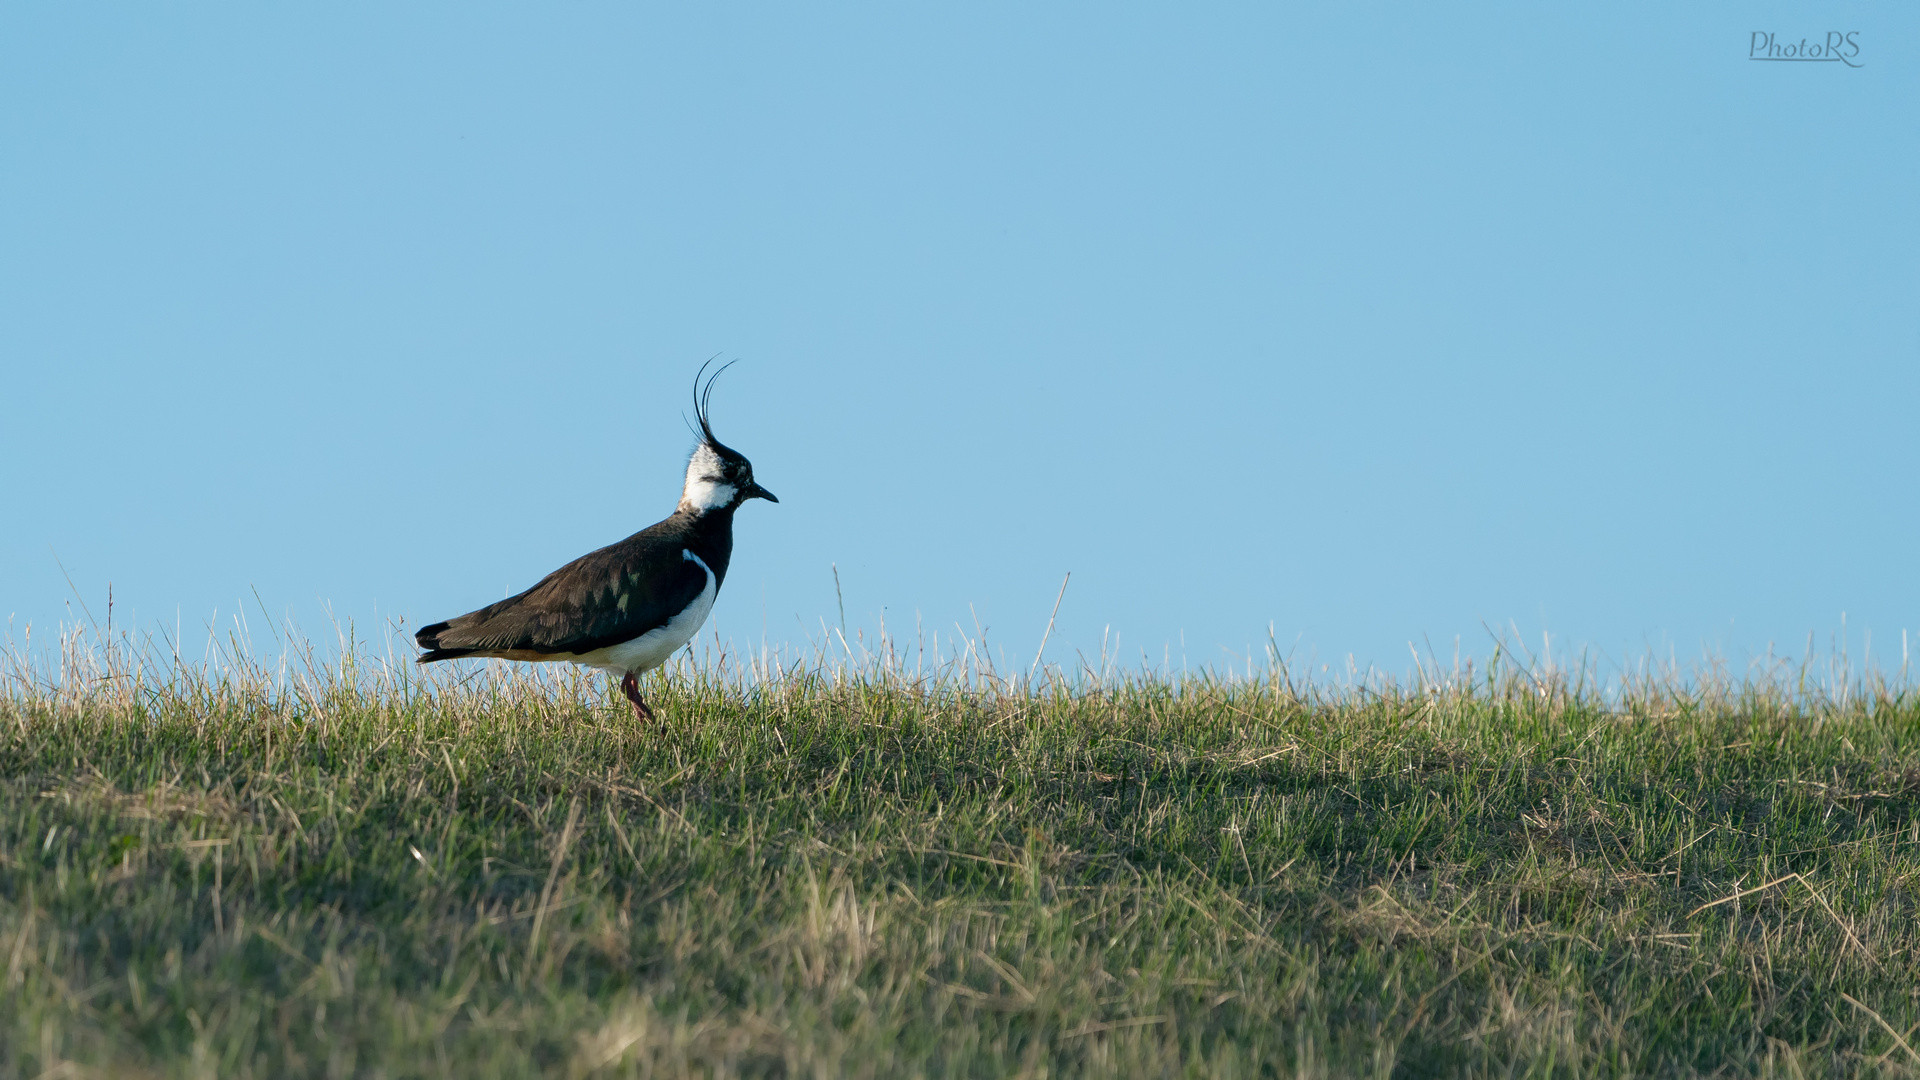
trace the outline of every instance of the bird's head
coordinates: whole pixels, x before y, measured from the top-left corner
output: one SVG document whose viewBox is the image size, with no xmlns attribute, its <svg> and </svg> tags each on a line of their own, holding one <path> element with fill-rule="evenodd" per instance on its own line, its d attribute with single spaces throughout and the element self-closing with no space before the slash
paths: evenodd
<svg viewBox="0 0 1920 1080">
<path fill-rule="evenodd" d="M 700 440 L 689 461 L 680 506 L 697 514 L 720 509 L 731 509 L 752 498 L 761 498 L 777 503 L 779 499 L 755 482 L 751 463 L 747 458 L 718 440 L 710 425 L 709 402 L 713 383 L 728 364 L 717 371 L 701 385 L 706 365 L 696 374 L 694 402 Z"/>
</svg>

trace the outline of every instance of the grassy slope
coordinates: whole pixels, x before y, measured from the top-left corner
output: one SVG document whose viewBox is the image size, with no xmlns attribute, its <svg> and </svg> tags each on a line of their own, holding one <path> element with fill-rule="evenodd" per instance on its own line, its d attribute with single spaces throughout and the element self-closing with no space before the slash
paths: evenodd
<svg viewBox="0 0 1920 1080">
<path fill-rule="evenodd" d="M 73 677 L 59 691 L 15 678 L 0 717 L 0 1076 L 140 1075 L 880 1075 L 1653 1074 L 1902 1072 L 1919 1062 L 1894 1041 L 1920 1021 L 1915 890 L 1920 880 L 1920 714 L 1910 697 L 1840 704 L 1759 692 L 1688 697 L 1646 692 L 1612 711 L 1518 677 L 1428 696 L 1360 693 L 1307 702 L 1271 685 L 1140 682 L 1074 693 L 984 694 L 891 681 L 796 678 L 752 693 L 693 675 L 654 687 L 667 724 L 642 728 L 594 682 L 541 682 L 495 673 L 440 690 L 363 673 L 299 694 L 188 669 L 169 685 Z M 1804 877 L 1694 914 L 1700 905 L 1796 871 Z"/>
</svg>

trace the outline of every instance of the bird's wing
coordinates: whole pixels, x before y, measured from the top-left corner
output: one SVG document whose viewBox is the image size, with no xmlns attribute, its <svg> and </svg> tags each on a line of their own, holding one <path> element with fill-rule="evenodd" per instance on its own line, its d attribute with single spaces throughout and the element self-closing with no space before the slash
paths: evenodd
<svg viewBox="0 0 1920 1080">
<path fill-rule="evenodd" d="M 476 655 L 582 653 L 633 639 L 662 626 L 696 600 L 709 583 L 709 569 L 691 557 L 676 537 L 649 536 L 644 532 L 618 544 L 592 552 L 555 571 L 527 591 L 452 620 L 423 628 L 415 637 L 429 651 L 421 661 Z"/>
</svg>

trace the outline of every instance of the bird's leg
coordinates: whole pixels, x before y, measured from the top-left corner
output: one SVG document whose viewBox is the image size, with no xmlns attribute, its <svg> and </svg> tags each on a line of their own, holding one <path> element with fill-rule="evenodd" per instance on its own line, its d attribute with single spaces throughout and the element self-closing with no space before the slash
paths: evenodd
<svg viewBox="0 0 1920 1080">
<path fill-rule="evenodd" d="M 638 685 L 636 673 L 627 672 L 621 682 L 620 688 L 633 706 L 639 719 L 650 722 L 654 720 L 654 713 L 641 696 Z"/>
</svg>

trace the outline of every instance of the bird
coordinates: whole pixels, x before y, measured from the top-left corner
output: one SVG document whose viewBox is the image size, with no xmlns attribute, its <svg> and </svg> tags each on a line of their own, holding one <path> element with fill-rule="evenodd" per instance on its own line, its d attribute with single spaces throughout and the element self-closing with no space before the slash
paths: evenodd
<svg viewBox="0 0 1920 1080">
<path fill-rule="evenodd" d="M 749 499 L 780 500 L 756 482 L 749 459 L 719 441 L 711 427 L 709 404 L 714 382 L 731 362 L 701 384 L 707 365 L 702 365 L 693 382 L 698 441 L 688 462 L 680 500 L 671 516 L 620 541 L 574 559 L 523 592 L 449 620 L 424 626 L 416 634 L 420 665 L 467 656 L 536 662 L 565 661 L 607 672 L 619 678 L 619 687 L 641 721 L 652 722 L 655 714 L 640 692 L 637 676 L 658 667 L 693 638 L 710 613 L 729 567 L 735 511 Z"/>
</svg>

